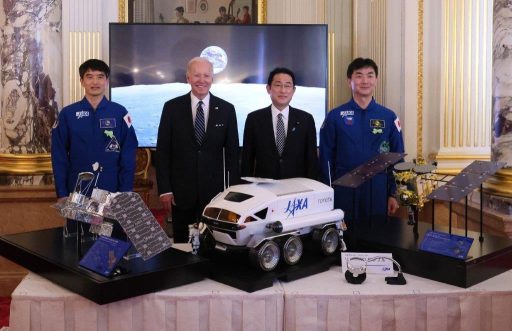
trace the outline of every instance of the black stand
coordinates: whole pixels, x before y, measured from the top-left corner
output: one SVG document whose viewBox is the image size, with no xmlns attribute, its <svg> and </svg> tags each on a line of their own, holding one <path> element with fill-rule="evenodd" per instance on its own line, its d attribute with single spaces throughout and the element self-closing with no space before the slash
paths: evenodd
<svg viewBox="0 0 512 331">
<path fill-rule="evenodd" d="M 80 240 L 79 238 L 63 238 L 62 227 L 44 230 L 0 236 L 0 254 L 6 258 L 42 276 L 59 285 L 83 296 L 99 304 L 103 304 L 140 295 L 187 284 L 202 280 L 206 273 L 207 261 L 203 258 L 171 248 L 146 261 L 140 259 L 122 260 L 119 266 L 120 270 L 130 271 L 120 275 L 115 274 L 110 277 L 105 277 L 83 268 L 79 267 L 79 258 L 76 253 L 75 248 Z M 93 243 L 84 242 L 84 249 L 88 249 L 88 245 Z"/>
</svg>

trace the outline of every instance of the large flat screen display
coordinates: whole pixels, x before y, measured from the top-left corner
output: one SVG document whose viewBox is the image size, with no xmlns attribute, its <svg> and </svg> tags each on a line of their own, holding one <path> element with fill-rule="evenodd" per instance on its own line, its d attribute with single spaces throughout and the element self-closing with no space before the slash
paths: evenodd
<svg viewBox="0 0 512 331">
<path fill-rule="evenodd" d="M 296 90 L 290 105 L 309 112 L 313 115 L 318 132 L 326 113 L 327 83 L 327 25 L 226 25 L 204 24 L 133 24 L 111 23 L 110 28 L 110 94 L 112 100 L 125 106 L 131 114 L 140 147 L 155 147 L 160 117 L 164 103 L 168 100 L 189 92 L 191 87 L 186 83 L 186 65 L 191 58 L 201 56 L 209 58 L 214 66 L 214 78 L 211 93 L 234 104 L 237 113 L 238 129 L 241 145 L 243 142 L 243 131 L 246 117 L 249 112 L 271 105 L 271 100 L 265 89 L 269 72 L 276 67 L 286 67 L 294 71 L 296 78 Z"/>
</svg>

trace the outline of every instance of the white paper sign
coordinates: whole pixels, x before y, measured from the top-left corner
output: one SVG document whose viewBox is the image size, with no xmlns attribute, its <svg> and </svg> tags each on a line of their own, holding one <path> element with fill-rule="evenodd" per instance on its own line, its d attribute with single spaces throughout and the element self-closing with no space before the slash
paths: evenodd
<svg viewBox="0 0 512 331">
<path fill-rule="evenodd" d="M 345 273 L 347 269 L 347 265 L 349 260 L 354 257 L 359 259 L 355 259 L 350 262 L 351 265 L 356 266 L 360 266 L 366 264 L 366 273 L 371 274 L 394 275 L 393 265 L 391 253 L 373 253 L 351 252 L 341 252 L 342 272 Z M 361 261 L 361 259 L 365 261 Z"/>
</svg>

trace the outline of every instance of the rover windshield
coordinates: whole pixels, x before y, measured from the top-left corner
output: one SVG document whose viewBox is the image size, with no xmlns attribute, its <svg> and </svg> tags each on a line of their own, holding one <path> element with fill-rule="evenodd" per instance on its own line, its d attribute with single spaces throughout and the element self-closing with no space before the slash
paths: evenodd
<svg viewBox="0 0 512 331">
<path fill-rule="evenodd" d="M 211 207 L 207 207 L 209 208 L 206 208 L 203 214 L 206 217 L 215 220 L 223 221 L 233 223 L 237 223 L 241 216 L 233 212 L 223 209 Z"/>
</svg>

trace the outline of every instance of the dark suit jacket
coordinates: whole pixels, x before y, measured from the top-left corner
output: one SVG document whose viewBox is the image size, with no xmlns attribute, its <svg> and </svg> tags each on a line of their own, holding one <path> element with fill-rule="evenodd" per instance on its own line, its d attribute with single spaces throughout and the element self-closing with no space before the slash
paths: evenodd
<svg viewBox="0 0 512 331">
<path fill-rule="evenodd" d="M 242 176 L 251 176 L 278 179 L 298 177 L 305 177 L 317 179 L 318 166 L 317 155 L 317 144 L 315 124 L 312 115 L 304 111 L 290 107 L 289 112 L 287 135 L 283 154 L 279 156 L 276 145 L 272 119 L 271 106 L 249 113 L 245 124 L 241 172 Z"/>
<path fill-rule="evenodd" d="M 209 112 L 205 138 L 201 146 L 196 143 L 191 105 L 191 95 L 189 93 L 166 102 L 163 109 L 159 127 L 156 154 L 156 170 L 158 190 L 159 194 L 173 192 L 176 205 L 182 208 L 194 208 L 199 202 L 199 208 L 203 208 L 215 195 L 224 189 L 223 148 L 225 152 L 226 178 L 227 185 L 227 172 L 229 171 L 229 184 L 235 184 L 239 182 L 238 164 L 238 152 L 239 142 L 235 109 L 233 105 L 211 94 L 210 95 Z"/>
</svg>

